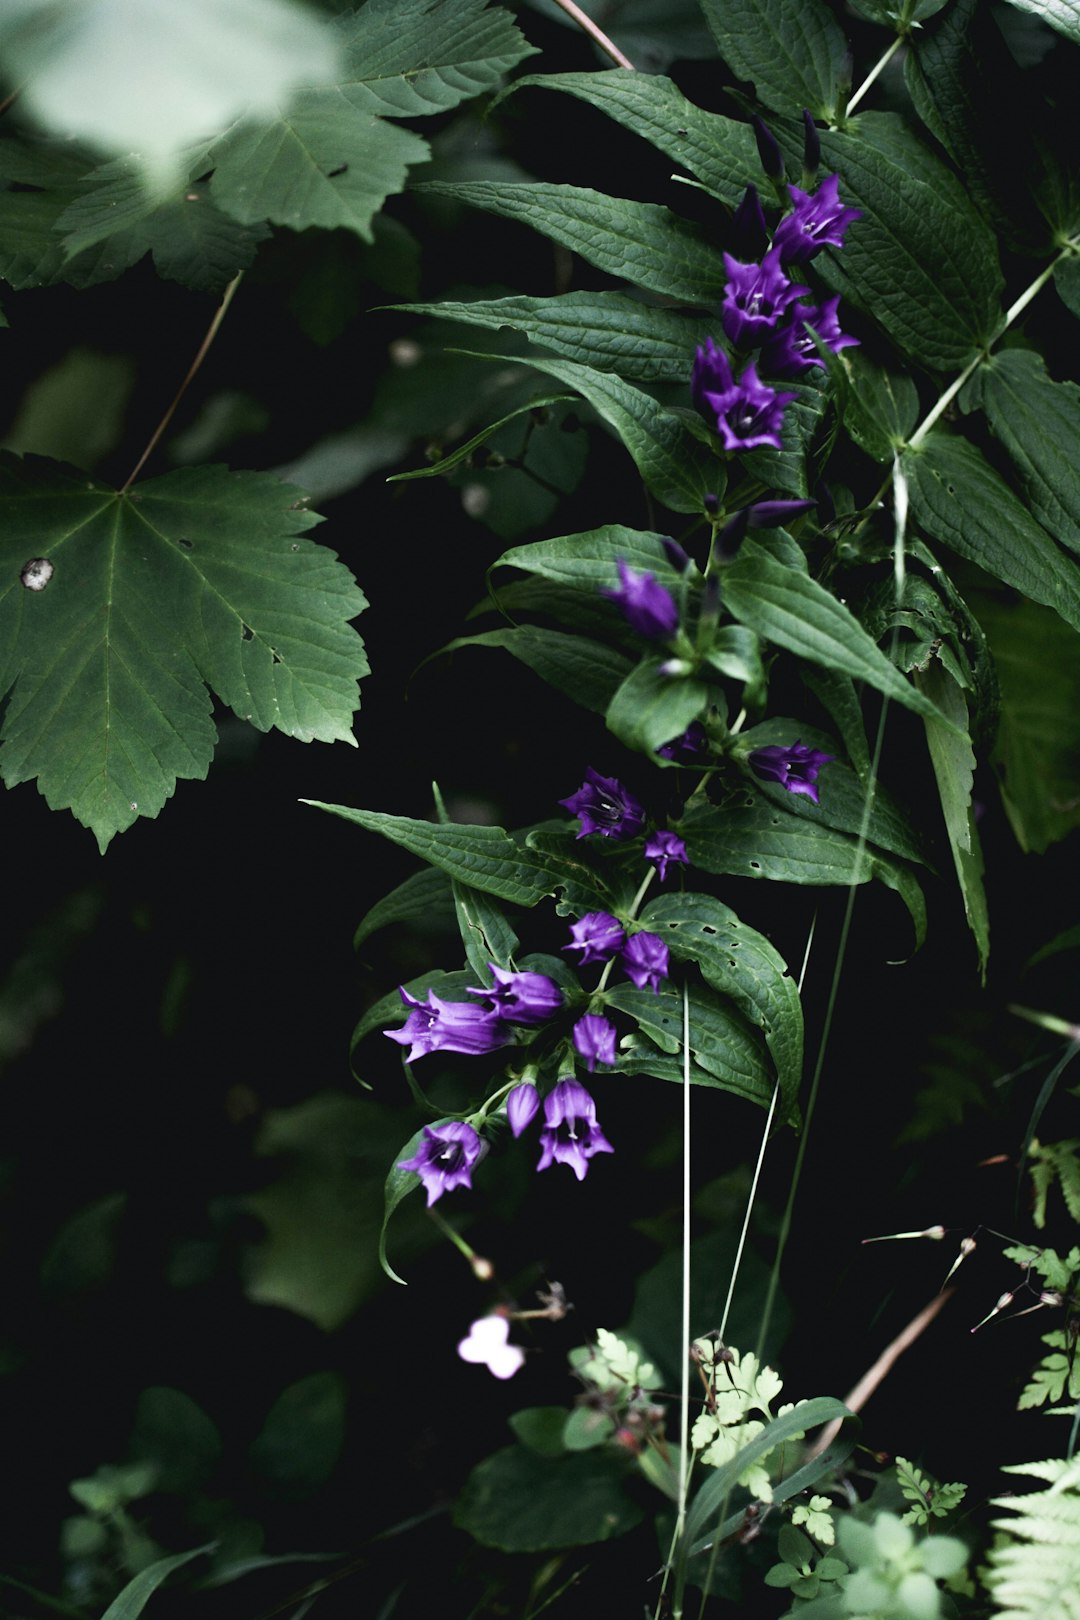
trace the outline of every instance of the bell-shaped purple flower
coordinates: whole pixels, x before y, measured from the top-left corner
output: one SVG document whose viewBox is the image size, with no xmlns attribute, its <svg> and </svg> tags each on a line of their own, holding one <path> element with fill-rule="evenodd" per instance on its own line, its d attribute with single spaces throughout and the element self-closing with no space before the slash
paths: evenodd
<svg viewBox="0 0 1080 1620">
<path fill-rule="evenodd" d="M 505 1044 L 511 1039 L 512 1033 L 496 1012 L 469 1003 L 444 1001 L 429 989 L 426 1002 L 420 1002 L 400 986 L 399 993 L 404 1003 L 412 1009 L 402 1029 L 384 1031 L 388 1038 L 411 1048 L 405 1058 L 408 1063 L 437 1049 L 474 1055 L 491 1051 Z"/>
<path fill-rule="evenodd" d="M 765 342 L 772 334 L 788 308 L 799 297 L 809 291 L 807 287 L 793 285 L 782 271 L 779 253 L 774 250 L 766 254 L 760 264 L 744 264 L 725 253 L 724 259 L 727 281 L 721 311 L 723 329 L 730 342 L 738 347 L 753 348 Z"/>
<path fill-rule="evenodd" d="M 616 1049 L 617 1031 L 610 1021 L 598 1014 L 585 1014 L 575 1025 L 573 1031 L 573 1042 L 575 1049 L 591 1073 L 598 1062 L 613 1066 L 616 1060 Z"/>
<path fill-rule="evenodd" d="M 694 404 L 720 437 L 726 450 L 743 451 L 763 447 L 782 448 L 781 433 L 785 406 L 797 396 L 790 392 L 777 392 L 762 384 L 753 363 L 747 363 L 738 381 L 734 379 L 728 357 L 708 338 L 705 347 L 698 347 L 690 389 Z"/>
<path fill-rule="evenodd" d="M 533 1025 L 544 1023 L 562 1006 L 564 998 L 561 989 L 550 977 L 536 972 L 520 972 L 504 969 L 493 963 L 488 964 L 495 981 L 494 988 L 467 987 L 467 993 L 488 999 L 498 1017 L 510 1023 Z"/>
<path fill-rule="evenodd" d="M 654 750 L 658 756 L 681 763 L 693 763 L 707 751 L 708 739 L 705 729 L 700 722 L 694 721 L 680 736 Z"/>
<path fill-rule="evenodd" d="M 839 176 L 835 174 L 826 177 L 812 195 L 795 186 L 790 188 L 794 209 L 780 221 L 773 238 L 773 247 L 787 263 L 806 263 L 827 245 L 842 247 L 847 226 L 863 215 L 861 210 L 846 207 L 840 203 L 838 194 Z"/>
<path fill-rule="evenodd" d="M 678 611 L 674 598 L 652 573 L 640 573 L 631 568 L 621 559 L 616 559 L 621 584 L 618 589 L 602 588 L 600 594 L 615 602 L 619 606 L 632 629 L 641 636 L 651 639 L 666 638 L 673 634 L 678 622 Z"/>
<path fill-rule="evenodd" d="M 423 1140 L 412 1158 L 398 1162 L 397 1168 L 415 1172 L 420 1178 L 426 1191 L 428 1208 L 446 1192 L 460 1186 L 471 1187 L 471 1173 L 486 1151 L 486 1145 L 472 1126 L 464 1122 L 449 1121 L 432 1127 L 424 1127 Z"/>
<path fill-rule="evenodd" d="M 661 882 L 665 881 L 669 864 L 689 864 L 685 841 L 675 833 L 665 830 L 658 830 L 647 837 L 644 847 L 644 858 L 654 864 Z"/>
<path fill-rule="evenodd" d="M 658 936 L 647 931 L 641 931 L 631 937 L 627 942 L 621 954 L 621 961 L 628 976 L 639 989 L 650 988 L 658 994 L 662 979 L 667 977 L 669 969 L 669 950 L 667 944 Z"/>
<path fill-rule="evenodd" d="M 836 757 L 797 742 L 789 746 L 769 745 L 752 751 L 748 757 L 749 766 L 760 779 L 778 782 L 787 792 L 808 797 L 815 804 L 820 803 L 816 784 L 819 770 Z"/>
<path fill-rule="evenodd" d="M 607 961 L 621 949 L 625 936 L 623 928 L 615 917 L 605 912 L 587 913 L 571 926 L 572 942 L 562 948 L 566 951 L 580 951 L 579 967 L 592 962 Z"/>
<path fill-rule="evenodd" d="M 558 802 L 580 819 L 581 826 L 577 838 L 593 833 L 620 840 L 636 837 L 642 830 L 645 820 L 644 808 L 622 784 L 613 778 L 605 778 L 588 766 L 585 783 L 575 794 Z"/>
<path fill-rule="evenodd" d="M 545 1126 L 541 1133 L 542 1154 L 537 1167 L 541 1172 L 555 1163 L 568 1163 L 579 1181 L 583 1180 L 587 1172 L 589 1159 L 596 1154 L 615 1151 L 596 1122 L 595 1102 L 587 1090 L 576 1080 L 564 1079 L 559 1081 L 545 1100 Z"/>
<path fill-rule="evenodd" d="M 790 318 L 787 324 L 777 330 L 761 351 L 761 364 L 764 371 L 784 376 L 792 376 L 811 367 L 822 367 L 824 363 L 811 333 L 815 333 L 822 345 L 836 354 L 846 347 L 859 345 L 859 340 L 841 331 L 837 314 L 839 299 L 837 295 L 826 299 L 819 305 L 798 304 L 789 312 Z"/>
<path fill-rule="evenodd" d="M 531 1122 L 539 1109 L 539 1095 L 535 1084 L 524 1083 L 515 1087 L 508 1095 L 506 1101 L 507 1118 L 514 1138 L 518 1138 Z"/>
</svg>

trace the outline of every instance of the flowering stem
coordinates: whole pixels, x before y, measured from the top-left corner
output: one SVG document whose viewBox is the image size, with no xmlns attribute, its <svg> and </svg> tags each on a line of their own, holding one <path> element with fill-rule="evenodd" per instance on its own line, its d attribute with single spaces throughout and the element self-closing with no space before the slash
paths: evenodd
<svg viewBox="0 0 1080 1620">
<path fill-rule="evenodd" d="M 586 32 L 594 41 L 619 67 L 633 71 L 634 66 L 618 49 L 591 18 L 587 16 L 573 0 L 555 0 L 556 4 Z"/>
<path fill-rule="evenodd" d="M 493 1269 L 489 1260 L 477 1254 L 463 1237 L 450 1225 L 435 1207 L 431 1206 L 427 1211 L 428 1217 L 460 1252 L 467 1261 L 477 1277 L 487 1281 L 493 1274 Z"/>
<path fill-rule="evenodd" d="M 850 114 L 872 85 L 904 42 L 905 35 L 898 35 L 869 73 L 863 82 L 850 98 L 847 104 L 846 113 Z"/>
</svg>

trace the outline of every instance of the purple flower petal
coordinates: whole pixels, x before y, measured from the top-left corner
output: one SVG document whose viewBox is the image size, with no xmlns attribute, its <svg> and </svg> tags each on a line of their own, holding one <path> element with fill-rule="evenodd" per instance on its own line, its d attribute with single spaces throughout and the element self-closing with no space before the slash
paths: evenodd
<svg viewBox="0 0 1080 1620">
<path fill-rule="evenodd" d="M 506 1100 L 507 1117 L 514 1138 L 518 1138 L 531 1122 L 539 1108 L 539 1095 L 535 1084 L 524 1083 L 515 1087 L 509 1094 Z"/>
<path fill-rule="evenodd" d="M 814 257 L 826 245 L 842 247 L 847 225 L 862 217 L 862 211 L 842 206 L 838 197 L 839 176 L 834 174 L 825 178 L 812 195 L 795 186 L 789 187 L 794 209 L 780 221 L 773 239 L 773 247 L 787 263 L 804 263 Z"/>
<path fill-rule="evenodd" d="M 677 834 L 664 830 L 659 830 L 650 835 L 645 841 L 644 850 L 644 857 L 655 865 L 661 883 L 666 880 L 667 869 L 670 864 L 689 864 L 685 842 Z"/>
<path fill-rule="evenodd" d="M 782 448 L 781 433 L 786 405 L 797 396 L 791 392 L 778 392 L 761 383 L 753 362 L 748 363 L 737 381 L 733 379 L 730 363 L 723 351 L 717 349 L 710 338 L 698 349 L 691 381 L 691 393 L 694 405 L 719 435 L 726 450 L 735 451 L 765 447 Z"/>
<path fill-rule="evenodd" d="M 437 1049 L 474 1055 L 491 1051 L 511 1041 L 512 1033 L 496 1012 L 469 1003 L 444 1001 L 429 989 L 426 1002 L 420 1002 L 402 987 L 398 990 L 404 1003 L 412 1009 L 402 1029 L 385 1031 L 386 1036 L 397 1043 L 411 1046 L 405 1061 L 410 1062 Z"/>
<path fill-rule="evenodd" d="M 797 742 L 789 746 L 769 745 L 755 750 L 748 755 L 748 764 L 759 778 L 778 782 L 787 792 L 805 796 L 816 804 L 820 803 L 816 784 L 819 770 L 836 757 Z"/>
<path fill-rule="evenodd" d="M 724 260 L 727 280 L 721 312 L 724 333 L 735 347 L 753 348 L 766 341 L 773 333 L 790 305 L 810 289 L 793 285 L 782 271 L 779 254 L 774 251 L 766 254 L 760 264 L 744 264 L 725 253 Z"/>
<path fill-rule="evenodd" d="M 598 1014 L 585 1014 L 575 1025 L 573 1031 L 573 1042 L 575 1049 L 586 1065 L 590 1072 L 594 1071 L 597 1061 L 609 1066 L 615 1065 L 617 1031 L 610 1021 Z"/>
<path fill-rule="evenodd" d="M 602 912 L 587 913 L 571 926 L 572 943 L 562 948 L 566 951 L 580 951 L 579 967 L 595 961 L 607 961 L 621 949 L 625 936 L 623 928 L 613 915 Z"/>
<path fill-rule="evenodd" d="M 600 593 L 618 605 L 633 630 L 644 637 L 651 639 L 665 638 L 672 635 L 678 624 L 678 608 L 669 591 L 650 573 L 639 573 L 628 566 L 623 559 L 616 559 L 621 584 L 618 589 L 602 588 Z"/>
<path fill-rule="evenodd" d="M 839 295 L 826 299 L 819 305 L 798 304 L 790 311 L 788 324 L 777 330 L 762 350 L 761 365 L 765 371 L 781 375 L 793 375 L 812 367 L 824 367 L 824 362 L 811 334 L 816 334 L 822 345 L 833 353 L 838 353 L 845 347 L 859 345 L 859 340 L 841 331 L 837 315 Z"/>
<path fill-rule="evenodd" d="M 397 1168 L 417 1173 L 425 1187 L 428 1208 L 446 1192 L 460 1186 L 471 1187 L 471 1173 L 486 1151 L 486 1146 L 473 1127 L 463 1122 L 448 1121 L 442 1124 L 424 1128 L 422 1142 L 412 1158 L 397 1162 Z"/>
<path fill-rule="evenodd" d="M 579 818 L 581 825 L 578 838 L 593 833 L 620 840 L 636 837 L 644 827 L 645 815 L 643 807 L 616 779 L 604 777 L 588 766 L 584 785 L 574 794 L 558 802 Z"/>
<path fill-rule="evenodd" d="M 621 954 L 622 964 L 628 976 L 639 989 L 650 988 L 658 994 L 662 979 L 667 977 L 669 969 L 669 950 L 667 944 L 658 936 L 647 931 L 641 931 L 628 940 Z"/>
<path fill-rule="evenodd" d="M 554 1163 L 568 1163 L 578 1180 L 583 1180 L 587 1172 L 589 1159 L 597 1153 L 614 1151 L 596 1122 L 595 1103 L 588 1091 L 578 1082 L 572 1079 L 559 1080 L 545 1101 L 545 1127 L 541 1133 L 542 1154 L 537 1168 L 544 1171 Z"/>
<path fill-rule="evenodd" d="M 488 964 L 495 981 L 494 988 L 467 987 L 467 993 L 489 999 L 495 1014 L 508 1022 L 525 1025 L 542 1024 L 563 1005 L 563 993 L 556 983 L 546 975 L 534 972 L 518 972 L 501 968 L 495 963 Z"/>
</svg>

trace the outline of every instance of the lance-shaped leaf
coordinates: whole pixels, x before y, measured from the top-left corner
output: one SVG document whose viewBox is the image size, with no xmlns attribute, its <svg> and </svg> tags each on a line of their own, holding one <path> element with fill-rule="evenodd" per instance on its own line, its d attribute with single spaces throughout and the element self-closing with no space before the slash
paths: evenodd
<svg viewBox="0 0 1080 1620">
<path fill-rule="evenodd" d="M 606 716 L 608 728 L 629 747 L 653 756 L 657 748 L 680 736 L 705 708 L 710 697 L 710 688 L 700 680 L 663 673 L 664 659 L 651 657 L 637 664 L 622 683 L 609 704 Z"/>
<path fill-rule="evenodd" d="M 859 349 L 845 356 L 852 382 L 844 409 L 844 423 L 856 443 L 878 462 L 890 462 L 896 449 L 903 445 L 914 428 L 918 415 L 918 393 L 914 382 L 905 372 L 890 372 L 879 366 Z"/>
<path fill-rule="evenodd" d="M 815 580 L 778 562 L 757 544 L 748 540 L 724 575 L 723 591 L 725 604 L 739 621 L 751 627 L 762 637 L 828 669 L 834 669 L 866 681 L 880 691 L 918 713 L 936 715 L 933 705 L 902 676 L 847 608 Z"/>
<path fill-rule="evenodd" d="M 704 320 L 648 304 L 622 293 L 611 291 L 579 291 L 543 298 L 520 295 L 497 299 L 390 306 L 397 309 L 491 329 L 509 327 L 521 332 L 532 342 L 570 361 L 646 381 L 689 382 L 695 348 L 705 334 Z"/>
<path fill-rule="evenodd" d="M 457 639 L 442 650 L 447 653 L 470 646 L 504 649 L 574 701 L 597 713 L 604 713 L 633 667 L 631 661 L 621 653 L 587 637 L 529 625 L 516 625 Z"/>
<path fill-rule="evenodd" d="M 972 444 L 945 434 L 931 433 L 921 446 L 904 454 L 903 467 L 909 482 L 912 515 L 926 534 L 1034 601 L 1052 607 L 1073 628 L 1080 631 L 1080 568 L 1064 554 Z"/>
<path fill-rule="evenodd" d="M 876 878 L 897 892 L 910 912 L 918 947 L 925 937 L 926 918 L 925 903 L 917 880 L 907 865 L 839 830 L 811 823 L 753 793 L 719 808 L 703 805 L 686 814 L 678 829 L 685 841 L 691 865 L 707 872 L 808 885 L 839 886 L 858 885 Z"/>
<path fill-rule="evenodd" d="M 363 595 L 333 553 L 299 537 L 321 519 L 298 504 L 298 492 L 265 475 L 212 468 L 185 469 L 119 493 L 46 461 L 5 456 L 0 461 L 0 690 L 10 693 L 3 729 L 0 770 L 9 786 L 36 777 L 51 808 L 68 808 L 96 834 L 101 848 L 139 816 L 155 817 L 181 778 L 205 777 L 216 739 L 208 689 L 261 731 L 275 728 L 304 741 L 352 741 L 351 719 L 358 702 L 357 681 L 368 671 L 362 643 L 348 622 L 367 606 Z"/>
<path fill-rule="evenodd" d="M 714 304 L 727 282 L 721 253 L 704 240 L 695 228 L 664 207 L 610 196 L 588 188 L 546 183 L 509 184 L 502 181 L 428 182 L 415 186 L 416 192 L 447 197 L 526 224 L 576 253 L 606 273 L 646 289 L 686 302 Z"/>
<path fill-rule="evenodd" d="M 679 577 L 668 559 L 659 534 L 647 531 L 637 531 L 621 525 L 606 525 L 597 529 L 510 549 L 498 559 L 493 568 L 511 566 L 559 584 L 579 589 L 595 599 L 602 588 L 617 583 L 616 562 L 620 558 L 636 571 L 653 573 L 668 588 L 675 587 Z"/>
<path fill-rule="evenodd" d="M 1002 281 L 994 236 L 952 172 L 926 148 L 895 114 L 862 114 L 847 132 L 825 131 L 821 138 L 823 161 L 840 174 L 840 194 L 845 205 L 862 208 L 864 217 L 849 226 L 842 251 L 827 250 L 814 264 L 831 288 L 862 307 L 906 352 L 929 367 L 941 370 L 960 369 L 974 352 L 987 347 L 997 332 Z"/>
<path fill-rule="evenodd" d="M 689 986 L 689 1042 L 692 1060 L 691 1082 L 725 1090 L 767 1107 L 773 1091 L 773 1078 L 762 1041 L 742 1014 L 728 1005 L 710 988 L 699 984 Z M 645 1040 L 632 1036 L 620 1043 L 615 1064 L 621 1073 L 644 1073 L 675 1081 L 682 1081 L 683 992 L 681 987 L 669 982 L 657 994 L 622 983 L 607 991 L 607 1005 L 633 1018 Z"/>
<path fill-rule="evenodd" d="M 968 922 L 978 949 L 980 971 L 984 982 L 989 949 L 989 916 L 983 881 L 983 859 L 971 800 L 976 759 L 968 739 L 945 731 L 936 720 L 925 720 L 929 751 L 935 774 L 946 829 Z M 935 702 L 936 706 L 963 727 L 967 724 L 967 703 L 962 689 L 938 661 L 932 659 L 925 671 L 916 674 L 917 683 Z"/>
<path fill-rule="evenodd" d="M 1080 461 L 1076 452 L 1080 441 L 1080 390 L 1075 383 L 1052 381 L 1040 356 L 1032 351 L 1011 348 L 993 356 L 976 372 L 969 385 L 971 402 L 983 406 L 993 434 L 1004 444 L 1016 468 L 1031 513 L 1050 533 L 1075 553 L 1080 554 Z"/>
<path fill-rule="evenodd" d="M 761 167 L 752 130 L 747 124 L 706 111 L 690 102 L 670 79 L 656 74 L 615 69 L 608 71 L 527 76 L 512 86 L 515 92 L 529 86 L 561 91 L 587 102 L 652 144 L 733 207 L 739 202 L 748 184 L 761 182 Z"/>
<path fill-rule="evenodd" d="M 355 950 L 377 930 L 396 922 L 422 922 L 430 924 L 433 917 L 444 917 L 448 926 L 452 923 L 454 914 L 450 886 L 445 873 L 436 868 L 424 867 L 398 885 L 365 913 L 355 932 L 353 942 Z"/>
<path fill-rule="evenodd" d="M 666 941 L 673 957 L 697 962 L 707 983 L 731 998 L 751 1022 L 761 1029 L 775 1063 L 785 1105 L 784 1117 L 794 1110 L 802 1070 L 803 1020 L 799 994 L 782 958 L 768 940 L 740 920 L 733 911 L 710 896 L 689 892 L 664 894 L 649 902 L 639 921 Z"/>
<path fill-rule="evenodd" d="M 837 88 L 847 53 L 847 41 L 824 0 L 702 0 L 702 8 L 724 59 L 739 77 L 752 81 L 761 101 L 778 111 L 796 115 L 806 107 L 817 117 L 830 117 L 836 108 Z"/>
</svg>

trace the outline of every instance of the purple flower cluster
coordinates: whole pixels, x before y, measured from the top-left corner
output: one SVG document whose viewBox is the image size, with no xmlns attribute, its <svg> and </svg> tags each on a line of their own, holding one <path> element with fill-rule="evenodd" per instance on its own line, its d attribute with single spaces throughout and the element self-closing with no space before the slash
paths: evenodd
<svg viewBox="0 0 1080 1620">
<path fill-rule="evenodd" d="M 558 802 L 580 820 L 579 839 L 594 833 L 619 841 L 634 839 L 644 830 L 645 809 L 618 779 L 604 777 L 588 766 L 585 782 L 576 793 Z M 645 859 L 654 863 L 661 881 L 666 879 L 668 866 L 672 864 L 689 864 L 685 844 L 677 835 L 664 829 L 648 834 L 644 846 Z M 695 722 L 702 748 L 706 740 L 704 730 Z M 602 958 L 585 954 L 582 963 Z M 681 738 L 669 746 L 674 749 L 685 740 Z M 695 735 L 692 743 L 696 752 L 699 746 Z M 618 928 L 614 918 L 609 920 Z"/>
<path fill-rule="evenodd" d="M 551 978 L 536 972 L 516 972 L 488 963 L 495 982 L 493 988 L 467 987 L 467 993 L 489 1001 L 487 1009 L 474 1003 L 444 1001 L 430 989 L 423 1003 L 402 987 L 398 990 L 403 1002 L 411 1009 L 402 1029 L 384 1032 L 392 1041 L 411 1047 L 404 1061 L 411 1062 L 436 1050 L 476 1055 L 494 1050 L 513 1040 L 513 1025 L 533 1026 L 544 1022 L 563 1005 L 563 993 Z"/>
<path fill-rule="evenodd" d="M 859 341 L 840 330 L 837 296 L 818 302 L 801 302 L 811 289 L 790 279 L 784 267 L 806 263 L 827 245 L 842 247 L 846 227 L 862 213 L 839 203 L 838 176 L 830 175 L 812 194 L 793 186 L 788 189 L 793 206 L 776 227 L 771 244 L 758 262 L 745 263 L 725 252 L 726 285 L 720 314 L 725 337 L 735 350 L 759 350 L 759 360 L 748 359 L 736 378 L 729 356 L 709 338 L 697 350 L 690 387 L 694 406 L 719 436 L 726 451 L 744 451 L 764 447 L 780 449 L 784 410 L 795 394 L 770 388 L 759 376 L 758 368 L 778 377 L 795 377 L 822 363 L 821 348 L 837 353 Z M 747 242 L 759 235 L 765 220 L 752 187 L 735 217 L 740 238 Z"/>
</svg>

